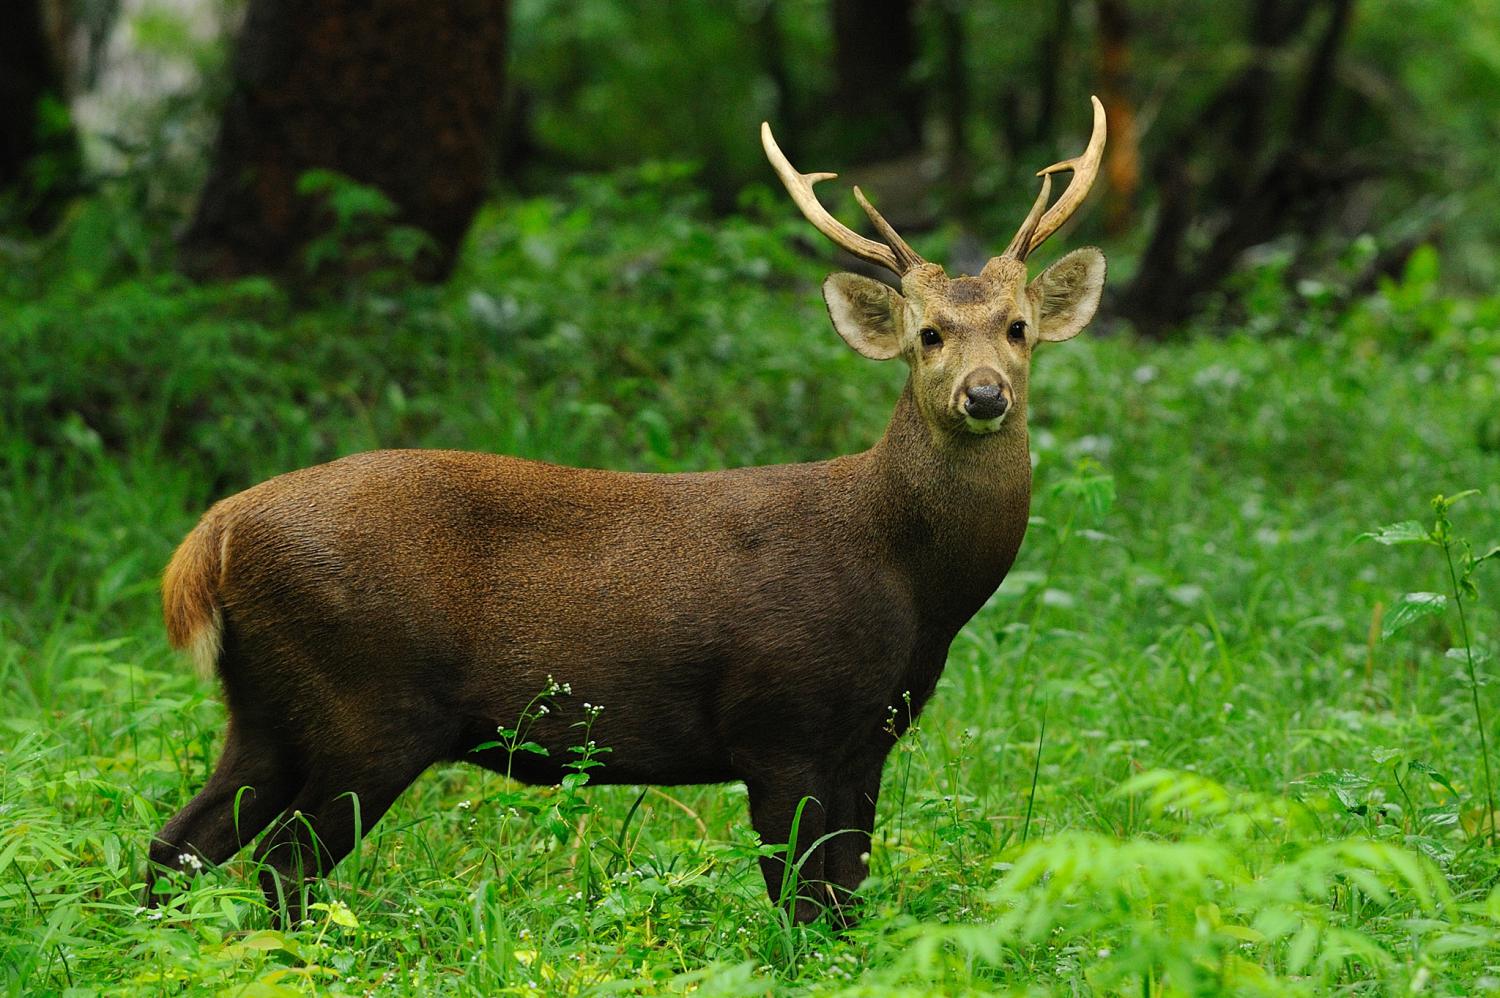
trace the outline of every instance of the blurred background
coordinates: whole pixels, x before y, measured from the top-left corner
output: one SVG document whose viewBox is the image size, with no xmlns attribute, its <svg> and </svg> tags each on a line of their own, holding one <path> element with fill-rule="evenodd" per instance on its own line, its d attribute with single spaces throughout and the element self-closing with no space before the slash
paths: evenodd
<svg viewBox="0 0 1500 998">
<path fill-rule="evenodd" d="M 1100 94 L 1111 116 L 1106 180 L 1071 238 L 1104 244 L 1114 265 L 1107 318 L 1164 337 L 1195 321 L 1238 322 L 1243 296 L 1275 284 L 1306 297 L 1360 295 L 1402 268 L 1416 245 L 1434 244 L 1445 257 L 1444 279 L 1463 288 L 1494 284 L 1500 183 L 1500 20 L 1494 0 L 1241 0 L 990 0 L 736 0 L 724 3 L 514 0 L 326 2 L 191 0 L 14 0 L 0 55 L 0 172 L 7 264 L 30 259 L 22 243 L 64 232 L 87 242 L 87 264 L 103 278 L 165 267 L 200 276 L 306 277 L 336 254 L 330 243 L 381 223 L 415 228 L 387 249 L 422 279 L 449 274 L 480 204 L 562 189 L 575 176 L 650 167 L 698 193 L 707 212 L 777 219 L 786 213 L 760 152 L 756 127 L 767 118 L 799 168 L 836 170 L 867 188 L 901 230 L 926 240 L 958 269 L 971 270 L 1006 240 L 1035 193 L 1034 170 L 1078 151 L 1088 134 L 1088 94 Z M 379 190 L 393 206 L 355 203 L 350 182 Z"/>
</svg>

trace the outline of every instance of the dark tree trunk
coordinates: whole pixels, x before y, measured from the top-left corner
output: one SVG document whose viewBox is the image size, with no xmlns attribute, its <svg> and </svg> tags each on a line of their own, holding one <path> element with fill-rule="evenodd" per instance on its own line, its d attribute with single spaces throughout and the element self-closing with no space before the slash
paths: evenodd
<svg viewBox="0 0 1500 998">
<path fill-rule="evenodd" d="M 850 157 L 864 161 L 894 158 L 918 148 L 922 138 L 923 100 L 911 76 L 917 50 L 913 0 L 833 0 L 837 110 L 843 123 Z"/>
<path fill-rule="evenodd" d="M 1247 249 L 1287 232 L 1314 233 L 1364 171 L 1325 152 L 1319 134 L 1335 89 L 1331 82 L 1338 53 L 1345 39 L 1354 0 L 1258 0 L 1248 27 L 1253 50 L 1249 61 L 1181 132 L 1165 140 L 1153 171 L 1160 201 L 1155 226 L 1132 283 L 1122 291 L 1117 307 L 1147 335 L 1162 335 L 1189 319 L 1230 272 Z M 1281 56 L 1320 11 L 1326 13 L 1321 33 L 1311 45 L 1299 87 L 1277 87 L 1275 67 L 1286 62 Z M 1286 104 L 1281 131 L 1275 127 L 1277 104 Z M 1286 101 L 1277 101 L 1277 90 L 1292 92 Z M 1193 158 L 1202 157 L 1204 166 L 1194 171 Z"/>
<path fill-rule="evenodd" d="M 1105 153 L 1104 171 L 1106 182 L 1105 220 L 1106 232 L 1113 236 L 1122 235 L 1131 225 L 1140 179 L 1140 168 L 1135 106 L 1131 97 L 1130 52 L 1131 31 L 1130 14 L 1125 0 L 1097 0 L 1101 100 L 1106 109 L 1109 123 L 1109 141 Z"/>
<path fill-rule="evenodd" d="M 944 77 L 942 115 L 949 144 L 947 163 L 947 186 L 954 214 L 964 219 L 970 214 L 972 170 L 969 155 L 968 123 L 970 106 L 967 42 L 963 8 L 951 0 L 940 4 L 938 13 L 941 27 Z"/>
<path fill-rule="evenodd" d="M 61 69 L 45 31 L 41 0 L 11 0 L 0 34 L 0 224 L 17 223 L 36 233 L 52 227 L 67 199 L 77 191 L 82 168 L 80 149 L 70 121 Z"/>
<path fill-rule="evenodd" d="M 1070 43 L 1073 21 L 1073 0 L 1056 0 L 1051 22 L 1038 50 L 1035 85 L 1037 96 L 1037 108 L 1030 134 L 1030 142 L 1036 145 L 1054 139 L 1062 74 L 1071 70 Z"/>
<path fill-rule="evenodd" d="M 791 148 L 801 148 L 802 119 L 792 86 L 784 36 L 777 14 L 777 6 L 772 2 L 767 2 L 754 19 L 754 36 L 760 52 L 760 61 L 775 90 L 774 117 L 773 124 L 778 135 L 784 135 L 787 146 Z"/>
<path fill-rule="evenodd" d="M 328 220 L 316 203 L 297 194 L 298 176 L 313 168 L 336 171 L 384 192 L 401 211 L 397 221 L 423 229 L 436 243 L 437 255 L 420 276 L 436 278 L 446 274 L 490 179 L 493 132 L 502 109 L 508 8 L 504 0 L 251 0 L 235 55 L 232 87 L 210 170 L 195 216 L 182 241 L 184 269 L 202 276 L 226 277 L 251 273 L 289 274 L 296 270 L 300 248 L 327 229 Z"/>
</svg>

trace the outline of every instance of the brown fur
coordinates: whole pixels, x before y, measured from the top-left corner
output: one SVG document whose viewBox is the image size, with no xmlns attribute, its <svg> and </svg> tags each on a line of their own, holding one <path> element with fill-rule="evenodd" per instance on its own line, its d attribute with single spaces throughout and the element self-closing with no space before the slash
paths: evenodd
<svg viewBox="0 0 1500 998">
<path fill-rule="evenodd" d="M 947 296 L 948 281 L 935 266 L 907 276 L 904 293 L 835 281 L 828 301 L 843 334 L 885 356 L 903 355 L 914 370 L 883 438 L 867 452 L 820 462 L 691 474 L 649 475 L 567 468 L 480 453 L 382 450 L 279 476 L 216 504 L 176 552 L 163 583 L 168 634 L 179 648 L 213 633 L 231 722 L 222 759 L 205 789 L 159 833 L 150 854 L 157 866 L 181 866 L 192 853 L 219 863 L 269 825 L 258 851 L 267 895 L 293 907 L 302 875 L 324 872 L 353 846 L 355 823 L 368 830 L 412 780 L 435 761 L 467 760 L 541 784 L 559 780 L 589 703 L 603 706 L 590 735 L 608 750 L 593 782 L 679 784 L 745 780 L 753 824 L 765 842 L 786 843 L 799 800 L 809 797 L 798 836 L 803 850 L 831 830 L 846 830 L 810 852 L 795 916 L 814 918 L 820 902 L 844 903 L 865 876 L 881 770 L 894 738 L 930 698 L 954 636 L 1004 579 L 1028 525 L 1031 474 L 1025 416 L 1031 342 L 1011 343 L 1004 330 L 1017 314 L 1039 320 L 1021 268 L 983 277 L 984 297 Z M 981 433 L 953 416 L 953 394 L 989 371 L 1004 379 L 1012 409 Z M 550 680 L 570 685 L 526 731 L 549 755 L 473 749 L 518 719 Z M 946 330 L 942 352 L 921 347 L 916 328 L 931 321 Z M 767 858 L 762 866 L 771 896 L 780 894 L 782 862 Z M 841 288 L 863 300 L 841 312 Z"/>
<path fill-rule="evenodd" d="M 206 679 L 211 675 L 220 652 L 222 622 L 216 595 L 220 580 L 224 540 L 213 517 L 206 516 L 179 546 L 165 570 L 162 587 L 164 620 L 169 641 L 174 648 L 188 651 L 198 673 Z"/>
</svg>

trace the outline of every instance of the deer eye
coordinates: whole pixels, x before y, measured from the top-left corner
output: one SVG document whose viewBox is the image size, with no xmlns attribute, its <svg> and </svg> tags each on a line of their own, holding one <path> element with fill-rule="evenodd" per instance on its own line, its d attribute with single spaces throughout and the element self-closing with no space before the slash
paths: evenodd
<svg viewBox="0 0 1500 998">
<path fill-rule="evenodd" d="M 930 326 L 926 326 L 921 329 L 919 333 L 920 342 L 924 347 L 931 348 L 941 346 L 943 342 L 942 336 L 936 329 Z"/>
<path fill-rule="evenodd" d="M 1026 329 L 1026 321 L 1018 319 L 1012 322 L 1008 328 L 1008 335 L 1011 340 L 1018 343 L 1025 341 Z"/>
</svg>

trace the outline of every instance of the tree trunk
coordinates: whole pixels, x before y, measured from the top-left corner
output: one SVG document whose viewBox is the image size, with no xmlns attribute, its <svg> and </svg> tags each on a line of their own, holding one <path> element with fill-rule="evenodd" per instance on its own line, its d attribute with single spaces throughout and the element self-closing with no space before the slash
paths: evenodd
<svg viewBox="0 0 1500 998">
<path fill-rule="evenodd" d="M 917 50 L 913 0 L 834 0 L 834 47 L 838 107 L 852 159 L 865 161 L 896 158 L 921 146 L 923 110 L 921 95 L 911 78 Z"/>
<path fill-rule="evenodd" d="M 1057 115 L 1062 74 L 1071 71 L 1070 42 L 1074 17 L 1073 0 L 1056 0 L 1050 25 L 1043 37 L 1038 52 L 1035 72 L 1036 112 L 1030 132 L 1029 141 L 1034 145 L 1055 140 Z"/>
<path fill-rule="evenodd" d="M 938 11 L 942 39 L 943 75 L 942 119 L 945 123 L 948 141 L 947 172 L 946 185 L 953 213 L 966 221 L 972 209 L 972 170 L 969 155 L 968 123 L 970 111 L 970 97 L 966 30 L 963 8 L 951 0 L 939 4 Z"/>
<path fill-rule="evenodd" d="M 1247 27 L 1252 53 L 1241 72 L 1231 78 L 1182 131 L 1162 142 L 1154 171 L 1159 203 L 1156 224 L 1131 284 L 1122 291 L 1117 306 L 1145 336 L 1160 336 L 1189 319 L 1230 272 L 1247 249 L 1288 232 L 1312 233 L 1364 172 L 1329 151 L 1320 133 L 1332 95 L 1334 66 L 1346 35 L 1354 0 L 1258 0 Z M 1277 87 L 1278 75 L 1289 75 L 1283 56 L 1319 13 L 1327 13 L 1321 33 L 1312 44 L 1299 88 Z M 1277 100 L 1277 91 L 1296 90 L 1287 100 Z M 1278 116 L 1277 104 L 1290 106 Z"/>
<path fill-rule="evenodd" d="M 1125 0 L 1097 0 L 1101 100 L 1106 109 L 1109 123 L 1109 141 L 1105 153 L 1104 173 L 1106 178 L 1105 225 L 1107 234 L 1118 236 L 1128 230 L 1133 219 L 1135 202 L 1140 182 L 1139 148 L 1134 104 L 1130 95 L 1130 16 Z"/>
<path fill-rule="evenodd" d="M 444 277 L 489 182 L 494 129 L 502 109 L 507 15 L 506 0 L 251 0 L 235 54 L 232 87 L 209 172 L 194 219 L 181 240 L 184 269 L 201 276 L 225 277 L 256 273 L 286 275 L 296 272 L 301 247 L 328 229 L 328 220 L 316 203 L 296 193 L 299 176 L 312 168 L 332 170 L 379 189 L 400 209 L 396 221 L 422 229 L 436 242 L 437 256 L 420 267 L 419 277 Z"/>
<path fill-rule="evenodd" d="M 45 28 L 41 0 L 12 0 L 4 29 L 0 31 L 0 224 L 18 223 L 36 233 L 51 229 L 67 199 L 77 191 L 82 170 L 81 154 L 69 114 L 61 68 L 53 52 Z"/>
<path fill-rule="evenodd" d="M 785 135 L 784 142 L 788 148 L 800 148 L 803 130 L 800 109 L 793 92 L 784 36 L 778 17 L 777 6 L 768 1 L 755 17 L 753 31 L 760 55 L 760 61 L 775 90 L 773 110 L 773 124 L 778 135 Z"/>
</svg>

